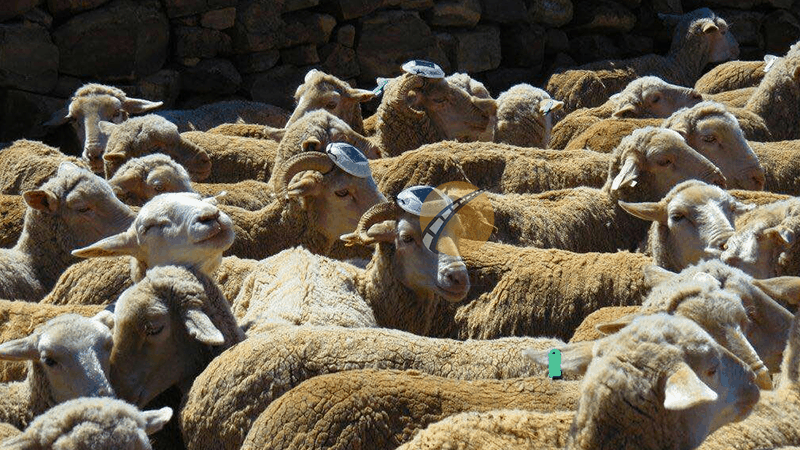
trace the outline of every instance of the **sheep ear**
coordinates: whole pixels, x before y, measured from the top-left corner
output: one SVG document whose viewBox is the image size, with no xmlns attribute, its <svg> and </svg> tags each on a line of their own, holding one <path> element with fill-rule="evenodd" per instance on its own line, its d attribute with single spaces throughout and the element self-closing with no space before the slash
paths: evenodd
<svg viewBox="0 0 800 450">
<path fill-rule="evenodd" d="M 317 69 L 310 69 L 306 74 L 304 78 L 304 83 L 308 83 L 317 72 L 318 74 L 319 70 Z"/>
<path fill-rule="evenodd" d="M 273 140 L 279 141 L 283 140 L 286 132 L 286 128 L 274 128 L 269 126 L 265 126 L 264 131 L 264 135 L 269 138 Z"/>
<path fill-rule="evenodd" d="M 152 434 L 162 429 L 165 424 L 171 419 L 173 412 L 170 407 L 165 407 L 158 410 L 144 411 L 143 414 L 145 422 L 145 433 L 148 435 Z"/>
<path fill-rule="evenodd" d="M 313 137 L 309 137 L 301 143 L 301 150 L 304 152 L 317 151 L 321 152 L 325 150 L 321 148 L 321 142 L 317 138 Z"/>
<path fill-rule="evenodd" d="M 800 79 L 800 66 L 796 66 L 793 73 L 793 77 L 795 80 Z"/>
<path fill-rule="evenodd" d="M 539 112 L 543 114 L 547 114 L 562 109 L 564 105 L 564 102 L 553 99 L 544 99 L 539 102 Z"/>
<path fill-rule="evenodd" d="M 107 152 L 106 151 L 103 155 L 104 162 L 105 161 L 111 163 L 116 163 L 120 164 L 125 161 L 126 155 L 122 153 L 113 152 L 111 153 Z"/>
<path fill-rule="evenodd" d="M 627 315 L 610 322 L 600 323 L 595 326 L 596 330 L 605 335 L 609 335 L 617 332 L 631 323 L 636 316 L 632 314 L 631 315 Z"/>
<path fill-rule="evenodd" d="M 114 130 L 118 125 L 112 122 L 106 121 L 101 121 L 98 123 L 98 127 L 102 133 L 106 135 L 110 135 L 112 134 Z"/>
<path fill-rule="evenodd" d="M 405 97 L 406 104 L 409 108 L 413 110 L 418 112 L 422 112 L 422 99 L 425 95 L 413 90 L 408 90 L 406 94 L 406 99 Z"/>
<path fill-rule="evenodd" d="M 353 88 L 349 88 L 346 93 L 349 98 L 353 98 L 359 102 L 366 102 L 371 100 L 376 97 L 376 93 L 370 90 L 359 89 Z"/>
<path fill-rule="evenodd" d="M 119 256 L 137 256 L 139 249 L 139 244 L 134 230 L 132 227 L 121 233 L 103 239 L 95 243 L 83 248 L 74 250 L 70 253 L 74 256 L 85 258 Z"/>
<path fill-rule="evenodd" d="M 719 29 L 717 25 L 712 22 L 709 21 L 703 25 L 702 31 L 707 34 L 710 33 L 719 31 Z"/>
<path fill-rule="evenodd" d="M 162 106 L 163 102 L 159 101 L 155 102 L 143 99 L 129 98 L 123 102 L 123 109 L 129 113 L 133 114 L 137 114 L 152 110 Z"/>
<path fill-rule="evenodd" d="M 621 108 L 616 111 L 611 116 L 617 118 L 632 117 L 628 115 L 636 112 L 636 110 L 635 106 L 630 104 L 626 104 Z"/>
<path fill-rule="evenodd" d="M 39 359 L 38 342 L 39 336 L 35 334 L 33 335 L 0 344 L 0 360 L 20 361 L 29 360 L 34 360 Z"/>
<path fill-rule="evenodd" d="M 291 182 L 287 187 L 287 191 L 286 198 L 293 198 L 313 196 L 319 195 L 322 191 L 323 174 L 317 171 L 305 171 L 300 175 L 299 180 Z"/>
<path fill-rule="evenodd" d="M 764 236 L 768 237 L 772 239 L 776 242 L 786 247 L 791 246 L 794 242 L 795 237 L 794 232 L 790 229 L 782 225 L 779 225 L 774 227 L 768 228 L 763 231 Z"/>
<path fill-rule="evenodd" d="M 693 370 L 686 363 L 682 362 L 679 365 L 679 369 L 668 378 L 665 384 L 664 401 L 664 407 L 668 410 L 685 410 L 703 404 L 715 401 L 718 397 L 717 393 L 700 380 Z"/>
<path fill-rule="evenodd" d="M 651 265 L 644 267 L 643 272 L 644 272 L 645 282 L 648 287 L 653 287 L 664 282 L 671 280 L 677 274 L 661 267 L 656 265 Z"/>
<path fill-rule="evenodd" d="M 65 106 L 54 113 L 48 121 L 43 124 L 44 127 L 56 127 L 66 123 L 71 119 L 68 106 Z"/>
<path fill-rule="evenodd" d="M 583 342 L 571 343 L 559 348 L 561 355 L 561 369 L 563 373 L 584 374 L 592 360 L 594 355 L 593 351 L 596 341 L 587 341 Z M 525 349 L 522 354 L 538 365 L 548 366 L 549 362 L 549 352 L 553 349 L 543 350 Z"/>
<path fill-rule="evenodd" d="M 667 214 L 666 209 L 664 206 L 657 202 L 630 203 L 622 201 L 618 201 L 618 203 L 625 211 L 634 216 L 644 220 L 663 223 L 667 222 Z"/>
<path fill-rule="evenodd" d="M 800 277 L 790 276 L 784 276 L 765 279 L 753 279 L 752 283 L 763 291 L 769 296 L 775 300 L 781 300 L 786 303 L 796 305 L 800 303 Z"/>
<path fill-rule="evenodd" d="M 92 317 L 92 319 L 97 321 L 107 326 L 110 330 L 114 330 L 115 320 L 115 316 L 113 312 L 108 310 L 102 310 Z"/>
<path fill-rule="evenodd" d="M 224 342 L 224 338 L 221 332 L 216 327 L 205 313 L 196 308 L 191 308 L 186 310 L 182 313 L 184 324 L 189 335 L 202 343 L 209 345 L 222 345 Z"/>
<path fill-rule="evenodd" d="M 633 158 L 628 158 L 615 178 L 612 183 L 611 190 L 616 192 L 619 188 L 626 187 L 633 187 L 636 185 L 639 174 L 639 168 L 636 162 Z"/>
<path fill-rule="evenodd" d="M 35 190 L 31 191 L 23 192 L 23 198 L 27 205 L 34 209 L 51 214 L 55 213 L 59 204 L 59 199 L 53 192 L 46 190 Z"/>
</svg>

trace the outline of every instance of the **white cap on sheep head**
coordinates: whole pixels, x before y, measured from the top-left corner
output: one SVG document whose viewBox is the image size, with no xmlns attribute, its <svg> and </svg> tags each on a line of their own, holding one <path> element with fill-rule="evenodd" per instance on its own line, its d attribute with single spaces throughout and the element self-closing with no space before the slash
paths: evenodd
<svg viewBox="0 0 800 450">
<path fill-rule="evenodd" d="M 146 270 L 155 266 L 170 265 L 184 265 L 196 268 L 208 275 L 213 274 L 221 262 L 222 253 L 233 244 L 234 234 L 231 219 L 218 209 L 214 199 L 202 199 L 197 193 L 170 193 L 157 196 L 144 205 L 131 226 L 125 231 L 117 235 L 109 237 L 87 247 L 73 251 L 73 255 L 81 257 L 97 257 L 130 255 L 135 258 L 133 275 L 134 279 L 140 279 Z"/>
</svg>

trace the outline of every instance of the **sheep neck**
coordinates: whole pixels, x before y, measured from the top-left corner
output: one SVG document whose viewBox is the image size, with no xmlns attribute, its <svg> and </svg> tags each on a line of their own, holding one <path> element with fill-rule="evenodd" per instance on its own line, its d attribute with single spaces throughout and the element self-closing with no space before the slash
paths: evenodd
<svg viewBox="0 0 800 450">
<path fill-rule="evenodd" d="M 433 313 L 436 309 L 439 300 L 434 294 L 420 295 L 402 284 L 399 280 L 399 269 L 395 264 L 395 247 L 388 243 L 378 243 L 372 258 L 365 270 L 360 272 L 356 279 L 356 287 L 361 297 L 365 299 L 372 309 L 377 323 L 381 327 L 397 329 L 420 335 L 427 335 L 431 329 Z"/>
<path fill-rule="evenodd" d="M 664 67 L 667 71 L 665 81 L 684 86 L 693 86 L 697 80 L 702 74 L 705 67 L 708 63 L 708 43 L 702 36 L 696 35 L 691 35 L 686 38 L 674 40 L 664 61 Z"/>
<path fill-rule="evenodd" d="M 774 140 L 786 140 L 798 137 L 798 121 L 797 117 L 798 111 L 797 105 L 800 100 L 800 87 L 791 74 L 787 72 L 787 64 L 777 67 L 773 67 L 768 73 L 751 96 L 744 109 L 756 114 L 763 118 Z"/>
<path fill-rule="evenodd" d="M 385 156 L 397 156 L 406 151 L 413 150 L 428 143 L 436 142 L 447 139 L 444 133 L 437 128 L 427 113 L 420 113 L 412 109 L 405 103 L 405 99 L 408 86 L 404 86 L 393 96 L 386 94 L 392 99 L 385 99 L 379 107 L 377 112 L 376 137 L 379 145 Z"/>
<path fill-rule="evenodd" d="M 20 420 L 19 426 L 23 428 L 27 426 L 36 417 L 55 405 L 56 403 L 49 388 L 49 384 L 42 368 L 37 364 L 31 361 L 27 364 L 28 374 L 25 380 L 16 384 L 20 390 L 26 397 L 23 404 L 20 405 L 22 414 L 18 416 Z"/>
<path fill-rule="evenodd" d="M 46 290 L 50 290 L 55 284 L 63 271 L 77 260 L 69 251 L 64 249 L 65 244 L 61 241 L 61 233 L 68 233 L 68 230 L 62 229 L 62 223 L 57 217 L 35 210 L 29 207 L 26 212 L 22 234 L 13 249 L 28 256 L 32 268 L 38 280 Z"/>
</svg>

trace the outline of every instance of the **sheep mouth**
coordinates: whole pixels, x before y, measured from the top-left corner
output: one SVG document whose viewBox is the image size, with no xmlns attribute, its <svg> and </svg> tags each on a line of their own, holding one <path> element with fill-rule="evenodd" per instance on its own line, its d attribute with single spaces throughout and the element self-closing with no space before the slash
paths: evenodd
<svg viewBox="0 0 800 450">
<path fill-rule="evenodd" d="M 445 299 L 450 302 L 456 302 L 462 300 L 467 294 L 469 290 L 469 286 L 443 286 L 437 283 L 436 290 L 439 295 Z"/>
<path fill-rule="evenodd" d="M 222 240 L 226 240 L 232 234 L 229 227 L 225 227 L 217 221 L 215 223 L 204 226 L 202 230 L 198 230 L 195 234 L 193 244 L 213 243 Z"/>
</svg>

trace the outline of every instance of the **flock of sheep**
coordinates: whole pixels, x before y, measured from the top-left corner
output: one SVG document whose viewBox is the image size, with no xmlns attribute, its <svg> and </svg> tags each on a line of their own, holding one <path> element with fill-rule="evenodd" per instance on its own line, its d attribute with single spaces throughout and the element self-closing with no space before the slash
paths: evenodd
<svg viewBox="0 0 800 450">
<path fill-rule="evenodd" d="M 71 124 L 84 148 L 79 159 L 39 142 L 20 139 L 0 151 L 0 299 L 0 354 L 0 449 L 514 449 L 755 449 L 800 446 L 800 324 L 794 313 L 800 300 L 800 251 L 794 247 L 800 220 L 800 44 L 766 61 L 737 61 L 738 47 L 724 20 L 705 7 L 678 17 L 669 55 L 597 63 L 553 75 L 544 90 L 521 83 L 493 99 L 483 85 L 465 74 L 444 75 L 437 66 L 416 60 L 372 91 L 357 89 L 331 75 L 312 69 L 298 88 L 294 112 L 254 102 L 225 102 L 185 111 L 158 111 L 161 103 L 127 97 L 120 89 L 95 83 L 82 86 L 49 125 Z M 424 224 L 432 218 L 423 205 L 450 205 L 470 191 L 447 186 L 465 181 L 486 191 L 454 214 L 431 243 Z M 547 378 L 548 354 L 559 348 L 564 379 Z M 363 118 L 360 104 L 380 96 L 376 114 Z M 706 65 L 730 60 L 704 74 Z"/>
</svg>

